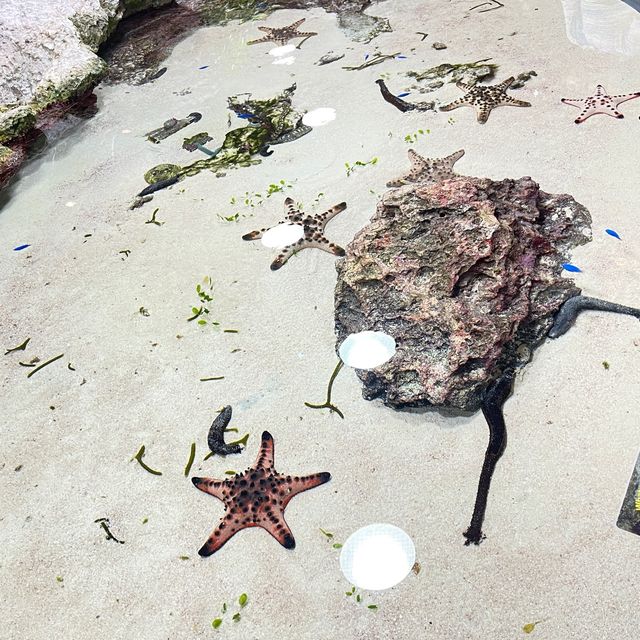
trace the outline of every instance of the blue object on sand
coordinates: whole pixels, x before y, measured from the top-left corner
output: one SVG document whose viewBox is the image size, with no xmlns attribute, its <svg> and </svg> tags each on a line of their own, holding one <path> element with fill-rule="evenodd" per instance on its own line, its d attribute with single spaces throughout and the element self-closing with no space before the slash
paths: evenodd
<svg viewBox="0 0 640 640">
<path fill-rule="evenodd" d="M 570 272 L 581 272 L 582 270 L 578 267 L 572 264 L 568 263 L 563 263 L 565 264 L 562 264 L 563 269 L 564 269 Z"/>
<path fill-rule="evenodd" d="M 410 95 L 410 92 L 403 92 L 405 93 L 398 94 L 397 97 L 400 98 Z"/>
<path fill-rule="evenodd" d="M 209 65 L 204 65 L 200 67 L 199 66 L 199 70 L 202 70 L 208 68 Z"/>
<path fill-rule="evenodd" d="M 621 240 L 621 238 L 617 232 L 611 229 L 605 229 L 605 232 L 609 235 L 618 239 Z"/>
<path fill-rule="evenodd" d="M 32 245 L 27 244 L 23 244 L 18 246 L 13 249 L 15 251 L 21 251 L 31 246 Z"/>
<path fill-rule="evenodd" d="M 396 58 L 401 59 L 405 59 L 408 57 L 403 55 L 399 55 L 397 56 L 396 57 Z"/>
</svg>

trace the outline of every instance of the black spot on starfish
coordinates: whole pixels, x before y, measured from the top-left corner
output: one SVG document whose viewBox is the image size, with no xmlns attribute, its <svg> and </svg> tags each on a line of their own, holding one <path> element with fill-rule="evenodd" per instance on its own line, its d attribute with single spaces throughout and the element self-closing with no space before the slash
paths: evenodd
<svg viewBox="0 0 640 640">
<path fill-rule="evenodd" d="M 225 506 L 225 515 L 198 553 L 202 556 L 209 556 L 216 552 L 233 536 L 242 529 L 252 527 L 261 527 L 269 533 L 285 548 L 292 550 L 295 546 L 295 539 L 284 517 L 284 512 L 291 499 L 300 493 L 328 482 L 331 478 L 330 473 L 326 472 L 300 477 L 280 474 L 274 468 L 274 443 L 272 435 L 266 431 L 262 434 L 261 447 L 255 463 L 244 472 L 226 480 L 196 477 L 192 478 L 193 484 L 199 489 L 221 500 Z"/>
<path fill-rule="evenodd" d="M 449 111 L 462 106 L 471 106 L 476 108 L 477 112 L 477 119 L 479 123 L 483 124 L 487 121 L 491 111 L 496 107 L 501 106 L 513 106 L 528 107 L 532 105 L 528 102 L 515 99 L 510 96 L 506 93 L 507 90 L 515 80 L 513 76 L 500 83 L 492 86 L 474 84 L 473 86 L 463 82 L 457 82 L 456 86 L 461 89 L 467 91 L 465 95 L 457 100 L 447 105 L 440 107 L 440 111 Z"/>
<path fill-rule="evenodd" d="M 306 215 L 297 209 L 292 198 L 288 197 L 284 202 L 286 214 L 285 219 L 280 224 L 288 224 L 299 225 L 303 227 L 303 237 L 295 243 L 285 246 L 270 266 L 272 270 L 279 270 L 293 254 L 308 248 L 317 248 L 337 256 L 344 256 L 344 249 L 329 241 L 323 234 L 327 223 L 347 206 L 345 202 L 340 203 L 322 213 L 314 215 Z M 271 228 L 265 228 L 248 233 L 242 236 L 243 240 L 250 241 L 260 239 Z"/>
<path fill-rule="evenodd" d="M 271 41 L 281 45 L 287 44 L 289 40 L 300 37 L 307 38 L 318 34 L 315 32 L 299 32 L 298 27 L 305 21 L 305 17 L 285 27 L 275 28 L 270 27 L 258 26 L 258 29 L 266 33 L 267 35 L 255 40 L 246 43 L 250 45 L 267 42 Z"/>
</svg>

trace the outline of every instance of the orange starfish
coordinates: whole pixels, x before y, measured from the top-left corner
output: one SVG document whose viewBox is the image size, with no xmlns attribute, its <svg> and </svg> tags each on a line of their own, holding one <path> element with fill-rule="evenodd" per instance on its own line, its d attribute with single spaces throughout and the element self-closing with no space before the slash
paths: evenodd
<svg viewBox="0 0 640 640">
<path fill-rule="evenodd" d="M 250 527 L 261 527 L 271 534 L 281 545 L 288 549 L 295 548 L 295 540 L 291 531 L 284 518 L 284 511 L 291 499 L 299 493 L 326 483 L 331 477 L 328 472 L 319 473 L 303 477 L 281 475 L 274 468 L 274 443 L 272 435 L 266 431 L 262 435 L 261 447 L 255 463 L 244 472 L 226 480 L 195 477 L 191 480 L 198 489 L 219 499 L 225 504 L 226 515 L 214 530 L 198 553 L 204 557 L 212 555 L 240 530 Z"/>
</svg>

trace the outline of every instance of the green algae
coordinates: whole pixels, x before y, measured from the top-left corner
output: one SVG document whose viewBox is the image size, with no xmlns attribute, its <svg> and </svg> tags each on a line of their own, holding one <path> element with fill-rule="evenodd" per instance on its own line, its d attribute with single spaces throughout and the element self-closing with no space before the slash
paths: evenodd
<svg viewBox="0 0 640 640">
<path fill-rule="evenodd" d="M 410 71 L 406 72 L 407 76 L 414 78 L 419 81 L 432 80 L 440 80 L 452 83 L 471 77 L 477 81 L 490 79 L 494 77 L 499 67 L 496 63 L 485 64 L 492 58 L 487 58 L 476 61 L 465 63 L 445 63 L 429 68 L 422 72 Z"/>
<path fill-rule="evenodd" d="M 260 164 L 261 160 L 253 157 L 271 143 L 285 135 L 294 132 L 301 124 L 301 114 L 293 110 L 291 98 L 296 88 L 295 83 L 271 99 L 260 100 L 252 99 L 249 93 L 228 97 L 228 108 L 237 114 L 245 117 L 250 125 L 234 129 L 228 132 L 220 149 L 216 156 L 198 160 L 185 166 L 161 164 L 154 167 L 145 173 L 145 180 L 149 185 L 162 180 L 176 177 L 180 179 L 187 176 L 195 176 L 205 169 L 217 173 L 223 170 Z"/>
</svg>

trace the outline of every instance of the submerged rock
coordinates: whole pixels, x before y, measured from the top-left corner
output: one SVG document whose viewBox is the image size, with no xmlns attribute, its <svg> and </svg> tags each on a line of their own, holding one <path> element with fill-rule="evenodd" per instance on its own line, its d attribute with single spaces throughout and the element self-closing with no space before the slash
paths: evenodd
<svg viewBox="0 0 640 640">
<path fill-rule="evenodd" d="M 560 277 L 570 249 L 591 240 L 590 213 L 570 196 L 546 194 L 530 177 L 498 181 L 460 176 L 443 182 L 411 184 L 386 192 L 369 224 L 358 233 L 346 250 L 346 257 L 337 263 L 338 278 L 335 294 L 335 319 L 338 345 L 351 333 L 367 330 L 382 331 L 396 338 L 397 353 L 390 361 L 373 371 L 358 371 L 365 399 L 382 398 L 385 404 L 396 408 L 431 405 L 469 411 L 477 410 L 488 386 L 504 369 L 524 365 L 546 335 L 561 304 L 580 292 L 571 280 Z"/>
</svg>

